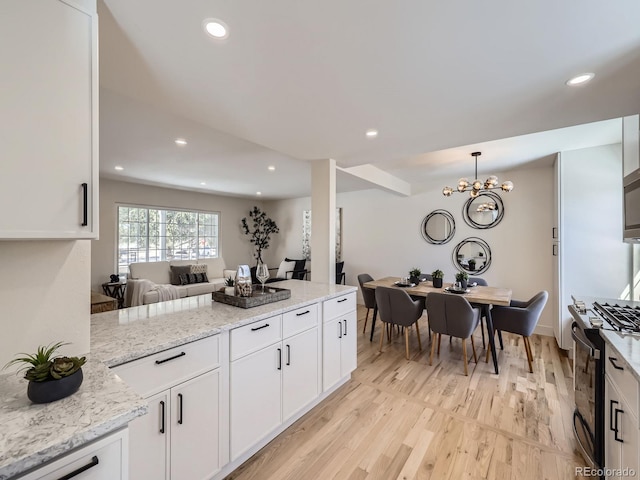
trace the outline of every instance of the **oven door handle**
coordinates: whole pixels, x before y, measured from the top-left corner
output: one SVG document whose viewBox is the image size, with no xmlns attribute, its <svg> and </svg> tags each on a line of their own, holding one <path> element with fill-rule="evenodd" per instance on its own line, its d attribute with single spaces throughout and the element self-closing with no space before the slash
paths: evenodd
<svg viewBox="0 0 640 480">
<path fill-rule="evenodd" d="M 572 333 L 572 338 L 577 342 L 584 346 L 586 348 L 590 350 L 590 355 L 592 358 L 599 359 L 600 357 L 600 350 L 595 348 L 584 336 L 576 322 L 573 322 L 571 327 Z"/>
</svg>

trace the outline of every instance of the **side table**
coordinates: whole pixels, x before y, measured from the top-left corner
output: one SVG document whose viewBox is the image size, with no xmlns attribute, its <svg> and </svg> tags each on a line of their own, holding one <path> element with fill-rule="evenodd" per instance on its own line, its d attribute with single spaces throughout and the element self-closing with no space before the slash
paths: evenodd
<svg viewBox="0 0 640 480">
<path fill-rule="evenodd" d="M 105 294 L 111 297 L 116 299 L 118 303 L 118 308 L 123 308 L 124 306 L 126 283 L 122 283 L 118 282 L 115 283 L 109 282 L 101 284 Z"/>
</svg>

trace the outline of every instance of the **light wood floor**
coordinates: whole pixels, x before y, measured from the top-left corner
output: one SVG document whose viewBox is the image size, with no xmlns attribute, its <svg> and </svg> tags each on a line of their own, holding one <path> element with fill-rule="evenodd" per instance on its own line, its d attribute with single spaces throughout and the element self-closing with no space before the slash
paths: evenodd
<svg viewBox="0 0 640 480">
<path fill-rule="evenodd" d="M 564 480 L 584 477 L 575 475 L 575 466 L 585 466 L 581 457 L 576 453 L 571 424 L 573 407 L 571 361 L 558 349 L 554 337 L 533 336 L 534 374 L 529 373 L 521 337 L 504 333 L 505 350 L 499 352 L 500 375 L 493 374 L 492 363 L 485 363 L 479 329 L 474 336 L 480 363 L 470 363 L 468 378 L 463 375 L 461 340 L 443 337 L 440 357 L 434 357 L 433 367 L 428 365 L 430 343 L 425 315 L 420 321 L 423 349 L 419 352 L 414 329 L 410 335 L 410 360 L 406 360 L 404 337 L 398 334 L 378 352 L 380 328 L 378 324 L 374 341 L 369 343 L 369 324 L 365 336 L 361 331 L 366 310 L 359 305 L 358 367 L 350 381 L 266 446 L 227 478 L 240 480 L 387 479 L 463 479 Z"/>
</svg>

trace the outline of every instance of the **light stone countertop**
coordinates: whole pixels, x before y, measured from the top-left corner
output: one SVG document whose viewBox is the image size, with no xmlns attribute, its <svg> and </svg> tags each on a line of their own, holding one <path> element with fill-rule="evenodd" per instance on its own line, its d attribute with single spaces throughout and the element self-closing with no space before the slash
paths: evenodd
<svg viewBox="0 0 640 480">
<path fill-rule="evenodd" d="M 4 480 L 42 464 L 81 445 L 127 425 L 129 421 L 148 412 L 148 404 L 108 368 L 228 330 L 251 323 L 307 305 L 357 291 L 357 287 L 292 280 L 268 284 L 291 290 L 291 298 L 248 309 L 236 307 L 213 301 L 210 294 L 91 315 L 91 353 L 83 369 L 84 380 L 78 392 L 64 399 L 49 404 L 33 405 L 26 396 L 27 381 L 14 374 L 0 376 L 0 480 Z"/>
<path fill-rule="evenodd" d="M 291 298 L 246 309 L 213 301 L 211 294 L 189 297 L 182 299 L 94 314 L 91 318 L 91 352 L 108 366 L 112 367 L 125 363 L 228 330 L 248 324 L 310 304 L 357 291 L 355 286 L 335 285 L 296 280 L 276 282 L 267 285 L 291 289 Z"/>
<path fill-rule="evenodd" d="M 78 391 L 69 397 L 47 404 L 33 404 L 27 397 L 27 380 L 14 373 L 0 376 L 0 480 L 11 478 L 88 442 L 127 425 L 129 421 L 148 412 L 148 404 L 106 366 L 92 356 L 87 354 L 87 363 L 82 367 L 84 380 Z"/>
<path fill-rule="evenodd" d="M 609 330 L 601 329 L 599 334 L 607 343 L 606 348 L 610 351 L 605 353 L 608 358 L 612 350 L 623 359 L 630 367 L 631 372 L 640 383 L 640 336 L 621 333 Z"/>
</svg>

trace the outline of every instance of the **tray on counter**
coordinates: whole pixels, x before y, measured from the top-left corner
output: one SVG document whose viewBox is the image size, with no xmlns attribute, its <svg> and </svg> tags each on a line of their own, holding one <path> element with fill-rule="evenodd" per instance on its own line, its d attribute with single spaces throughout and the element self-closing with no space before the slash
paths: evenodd
<svg viewBox="0 0 640 480">
<path fill-rule="evenodd" d="M 262 289 L 260 285 L 254 285 L 251 297 L 232 296 L 224 294 L 224 291 L 218 291 L 212 292 L 212 300 L 242 308 L 250 308 L 287 299 L 291 297 L 291 291 L 288 289 L 265 286 L 265 294 L 262 293 Z"/>
</svg>

